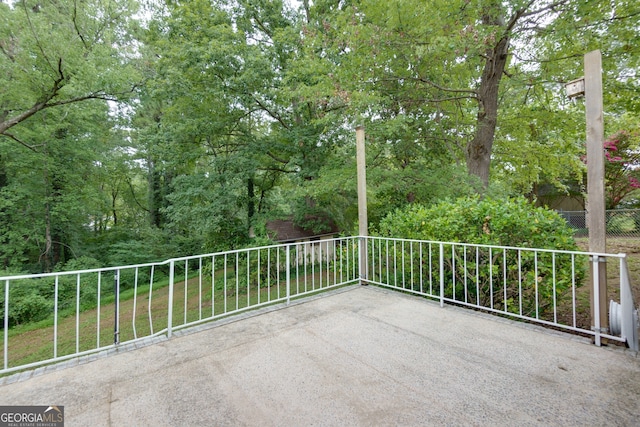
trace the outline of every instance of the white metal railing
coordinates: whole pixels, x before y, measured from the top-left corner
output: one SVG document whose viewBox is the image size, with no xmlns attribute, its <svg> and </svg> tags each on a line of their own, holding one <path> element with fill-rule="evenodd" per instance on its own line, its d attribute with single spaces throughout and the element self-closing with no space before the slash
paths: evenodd
<svg viewBox="0 0 640 427">
<path fill-rule="evenodd" d="M 0 277 L 0 300 L 3 318 L 1 375 L 112 348 L 119 345 L 161 335 L 171 337 L 174 331 L 214 319 L 275 303 L 287 303 L 293 298 L 354 283 L 368 283 L 422 296 L 444 303 L 459 305 L 592 336 L 598 346 L 602 339 L 623 342 L 638 351 L 638 320 L 630 285 L 625 254 L 604 254 L 359 236 L 245 249 L 172 259 L 163 262 L 69 272 Z M 602 328 L 598 321 L 591 328 L 588 283 L 588 272 L 590 265 L 597 279 L 601 268 L 607 268 L 611 301 L 609 330 Z M 25 312 L 30 312 L 35 318 L 25 319 Z"/>
<path fill-rule="evenodd" d="M 625 254 L 607 254 L 524 248 L 372 237 L 368 237 L 366 282 L 438 300 L 440 304 L 449 303 L 479 309 L 501 315 L 593 336 L 598 346 L 604 338 L 614 341 L 625 342 L 634 350 L 638 350 L 637 326 L 638 322 L 629 280 Z M 589 264 L 593 270 L 594 286 L 597 286 L 601 268 L 607 268 L 609 278 L 609 298 L 620 301 L 620 309 L 610 323 L 621 322 L 621 327 L 615 333 L 601 326 L 597 315 L 594 327 L 589 326 L 590 316 L 588 278 Z M 594 311 L 600 312 L 599 301 L 596 297 Z"/>
<path fill-rule="evenodd" d="M 113 348 L 119 345 L 161 335 L 171 336 L 173 331 L 214 319 L 271 304 L 288 302 L 292 298 L 359 282 L 358 237 L 350 237 L 236 250 L 172 259 L 163 262 L 80 271 L 1 277 L 0 300 L 4 322 L 1 336 L 3 352 L 0 374 L 31 368 Z M 35 320 L 37 325 L 30 327 L 21 323 Z M 35 319 L 24 318 L 28 310 Z M 37 294 L 26 292 L 35 288 L 39 290 Z"/>
</svg>

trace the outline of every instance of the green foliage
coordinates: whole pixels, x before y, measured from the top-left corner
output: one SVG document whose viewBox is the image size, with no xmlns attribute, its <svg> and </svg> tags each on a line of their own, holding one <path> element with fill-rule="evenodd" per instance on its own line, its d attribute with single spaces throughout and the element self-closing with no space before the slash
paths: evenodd
<svg viewBox="0 0 640 427">
<path fill-rule="evenodd" d="M 205 175 L 192 174 L 178 176 L 173 183 L 174 190 L 167 197 L 171 204 L 164 210 L 168 220 L 167 229 L 174 232 L 173 240 L 184 254 L 190 254 L 208 252 L 233 248 L 244 244 L 248 237 L 247 233 L 248 229 L 244 215 L 241 216 L 241 199 L 245 186 L 244 181 L 234 180 L 230 175 L 227 180 L 216 181 L 217 176 L 212 179 Z"/>
<path fill-rule="evenodd" d="M 122 0 L 106 3 L 90 1 L 79 3 L 65 0 L 58 2 L 36 2 L 23 0 L 0 4 L 0 158 L 0 190 L 4 202 L 0 208 L 0 263 L 4 266 L 22 266 L 32 272 L 53 271 L 69 260 L 87 252 L 86 238 L 90 227 L 100 231 L 113 225 L 122 206 L 124 187 L 134 188 L 122 179 L 128 169 L 127 159 L 118 159 L 118 166 L 106 161 L 115 150 L 128 145 L 122 132 L 115 131 L 116 123 L 111 113 L 117 104 L 108 105 L 107 100 L 122 101 L 128 98 L 139 79 L 133 59 L 136 54 L 134 39 L 137 30 L 136 21 L 130 18 L 138 9 L 135 1 Z M 120 171 L 120 175 L 104 173 L 107 165 Z"/>
<path fill-rule="evenodd" d="M 626 200 L 631 200 L 640 193 L 640 123 L 636 122 L 634 126 L 630 129 L 621 130 L 608 137 L 604 143 L 605 153 L 605 181 L 606 203 L 607 209 L 614 209 Z"/>
<path fill-rule="evenodd" d="M 0 3 L 0 85 L 0 138 L 4 137 L 37 150 L 38 145 L 27 139 L 29 125 L 23 126 L 24 122 L 49 109 L 92 99 L 116 99 L 131 92 L 139 78 L 130 60 L 135 54 L 135 47 L 131 41 L 136 31 L 135 22 L 131 17 L 137 10 L 137 5 L 134 1 L 122 0 L 105 3 L 98 1 L 74 2 L 65 0 L 58 2 L 35 2 L 27 0 L 21 0 L 16 2 Z"/>
<path fill-rule="evenodd" d="M 324 1 L 297 3 L 278 1 L 173 1 L 153 4 L 142 25 L 136 20 L 137 0 L 36 2 L 23 0 L 0 3 L 0 266 L 35 272 L 59 270 L 72 259 L 87 256 L 109 265 L 151 261 L 174 256 L 244 246 L 251 242 L 248 231 L 266 218 L 292 217 L 322 233 L 331 222 L 347 233 L 356 227 L 356 205 L 354 124 L 364 124 L 367 136 L 369 214 L 372 224 L 410 203 L 426 205 L 445 198 L 458 198 L 481 188 L 465 175 L 470 143 L 482 128 L 488 91 L 499 96 L 494 144 L 486 150 L 493 169 L 490 189 L 503 196 L 529 193 L 539 183 L 549 182 L 560 188 L 583 173 L 584 110 L 581 103 L 568 103 L 561 93 L 561 83 L 579 76 L 584 51 L 602 49 L 608 126 L 627 112 L 637 127 L 638 85 L 633 73 L 638 67 L 638 26 L 630 24 L 639 11 L 637 2 L 523 1 Z M 492 86 L 483 86 L 485 66 L 492 57 L 508 60 Z M 480 241 L 505 243 L 496 237 L 502 225 L 493 215 L 493 236 L 479 234 Z M 495 56 L 497 42 L 507 37 L 506 54 Z M 608 129 L 609 134 L 634 127 L 621 124 Z M 637 198 L 637 190 L 623 200 L 628 204 Z M 522 238 L 529 246 L 543 242 Z M 470 231 L 459 239 L 476 236 Z"/>
<path fill-rule="evenodd" d="M 554 254 L 529 250 L 523 251 L 483 246 L 469 247 L 444 244 L 445 286 L 445 295 L 455 300 L 477 302 L 482 306 L 507 310 L 528 316 L 543 316 L 552 312 L 560 300 L 567 297 L 573 283 L 574 273 L 577 287 L 581 285 L 585 274 L 584 266 L 567 254 Z M 429 207 L 411 206 L 388 215 L 380 224 L 380 232 L 383 236 L 396 237 L 442 242 L 456 242 L 486 245 L 565 250 L 577 250 L 572 231 L 561 216 L 554 212 L 533 205 L 523 198 L 509 199 L 481 199 L 477 197 L 470 197 L 452 201 L 446 201 Z M 423 271 L 415 251 L 402 256 L 407 265 L 402 271 Z M 432 267 L 430 277 L 439 277 L 438 266 Z"/>
<path fill-rule="evenodd" d="M 148 227 L 139 231 L 139 233 L 128 237 L 116 236 L 113 241 L 103 244 L 110 249 L 102 261 L 103 265 L 112 266 L 122 266 L 127 265 L 161 261 L 182 255 L 179 248 L 169 233 L 155 228 Z"/>
<path fill-rule="evenodd" d="M 100 261 L 94 258 L 87 256 L 81 256 L 81 257 L 70 260 L 65 263 L 61 271 L 73 271 L 84 270 L 97 269 L 103 266 Z"/>
<path fill-rule="evenodd" d="M 44 319 L 53 312 L 53 299 L 47 297 L 49 289 L 45 281 L 41 280 L 35 283 L 22 281 L 13 283 L 16 285 L 11 287 L 10 294 L 9 317 L 8 321 L 10 327 L 16 325 Z M 5 298 L 4 291 L 0 298 L 0 303 L 4 308 Z"/>
<path fill-rule="evenodd" d="M 572 250 L 576 250 L 572 232 L 562 217 L 555 212 L 541 207 L 536 207 L 524 198 L 506 199 L 495 199 L 473 196 L 451 201 L 445 201 L 429 207 L 414 205 L 402 210 L 398 210 L 386 217 L 380 224 L 380 233 L 385 236 L 454 242 L 460 242 L 504 246 Z"/>
<path fill-rule="evenodd" d="M 528 92 L 529 101 L 527 106 L 512 104 L 521 102 L 517 96 L 506 97 L 502 104 L 501 119 L 494 149 L 495 160 L 492 172 L 492 181 L 506 186 L 518 194 L 526 194 L 534 190 L 536 184 L 548 183 L 561 191 L 565 190 L 568 182 L 581 182 L 585 167 L 580 157 L 585 153 L 584 140 L 584 111 L 576 106 L 558 109 L 559 98 L 550 94 L 548 89 L 543 87 L 534 87 Z M 525 88 L 511 89 L 514 94 Z"/>
</svg>

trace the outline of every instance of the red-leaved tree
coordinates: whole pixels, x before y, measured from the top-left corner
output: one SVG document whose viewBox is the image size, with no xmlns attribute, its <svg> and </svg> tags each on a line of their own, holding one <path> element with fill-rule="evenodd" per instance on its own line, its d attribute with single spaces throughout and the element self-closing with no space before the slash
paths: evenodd
<svg viewBox="0 0 640 427">
<path fill-rule="evenodd" d="M 632 193 L 640 190 L 640 131 L 631 132 L 626 130 L 620 130 L 606 139 L 604 143 L 605 155 L 606 159 L 605 164 L 606 209 L 613 209 Z"/>
</svg>

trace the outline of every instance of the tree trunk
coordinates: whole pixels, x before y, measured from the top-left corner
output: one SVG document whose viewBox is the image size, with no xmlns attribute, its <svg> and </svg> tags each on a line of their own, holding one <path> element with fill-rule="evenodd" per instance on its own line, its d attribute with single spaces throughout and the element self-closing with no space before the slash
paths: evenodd
<svg viewBox="0 0 640 427">
<path fill-rule="evenodd" d="M 162 228 L 164 222 L 161 210 L 163 202 L 163 185 L 161 172 L 156 169 L 155 161 L 149 157 L 148 162 L 149 167 L 148 174 L 148 193 L 149 215 L 150 224 L 155 227 Z"/>
<path fill-rule="evenodd" d="M 497 123 L 498 99 L 500 81 L 506 66 L 510 41 L 508 36 L 504 35 L 498 42 L 493 50 L 489 49 L 478 92 L 478 107 L 476 131 L 472 140 L 468 143 L 466 151 L 466 161 L 468 173 L 479 178 L 484 188 L 488 188 L 492 147 Z"/>
<path fill-rule="evenodd" d="M 112 195 L 111 207 L 113 218 L 113 227 L 117 226 L 118 222 L 117 211 L 117 201 L 118 191 L 116 190 L 112 190 L 112 192 L 111 197 Z"/>
<path fill-rule="evenodd" d="M 45 247 L 43 252 L 41 255 L 41 260 L 42 270 L 45 272 L 52 272 L 52 241 L 51 224 L 50 205 L 48 200 L 45 205 Z"/>
<path fill-rule="evenodd" d="M 253 178 L 248 178 L 247 183 L 247 195 L 248 199 L 247 212 L 248 232 L 250 238 L 254 237 L 253 221 L 254 222 L 253 218 L 255 214 L 255 196 L 254 183 Z"/>
<path fill-rule="evenodd" d="M 45 246 L 43 251 L 40 255 L 39 261 L 43 272 L 52 272 L 52 248 L 53 244 L 52 231 L 51 208 L 52 197 L 51 182 L 52 180 L 49 171 L 49 148 L 46 143 L 43 151 L 45 158 L 45 164 L 43 174 L 43 180 L 45 191 L 45 210 L 44 214 L 45 226 Z"/>
</svg>

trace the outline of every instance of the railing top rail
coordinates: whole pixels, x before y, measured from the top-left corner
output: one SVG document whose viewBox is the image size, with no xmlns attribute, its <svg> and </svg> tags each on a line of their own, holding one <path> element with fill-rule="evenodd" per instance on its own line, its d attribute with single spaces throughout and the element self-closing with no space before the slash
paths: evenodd
<svg viewBox="0 0 640 427">
<path fill-rule="evenodd" d="M 496 249 L 502 249 L 526 251 L 539 252 L 557 253 L 578 255 L 617 258 L 626 257 L 626 254 L 622 253 L 615 254 L 594 252 L 551 249 L 536 248 L 492 245 L 468 243 L 425 240 L 400 238 L 396 238 L 377 236 L 366 236 L 367 238 L 372 239 L 412 242 L 419 243 L 441 244 L 448 245 L 489 248 Z"/>
<path fill-rule="evenodd" d="M 11 280 L 42 278 L 59 276 L 63 276 L 94 273 L 114 272 L 119 270 L 137 268 L 141 268 L 168 264 L 170 260 L 155 262 L 148 263 L 116 266 L 110 267 L 104 267 L 91 269 L 81 270 L 64 271 L 44 273 L 25 274 L 15 275 L 0 276 L 0 281 Z"/>
<path fill-rule="evenodd" d="M 45 273 L 10 275 L 0 276 L 0 283 L 9 280 L 32 279 L 61 276 L 69 276 L 81 274 L 112 272 L 119 270 L 128 269 L 167 265 L 173 262 L 183 261 L 215 256 L 222 256 L 232 254 L 261 250 L 278 247 L 289 247 L 299 245 L 329 241 L 353 240 L 358 238 L 358 236 L 343 237 L 310 241 L 284 243 L 254 247 L 242 248 L 226 251 L 172 258 L 162 261 L 148 263 L 105 267 L 82 270 L 65 271 Z"/>
<path fill-rule="evenodd" d="M 242 248 L 226 251 L 172 258 L 162 261 L 148 263 L 118 266 L 81 270 L 31 274 L 10 275 L 0 276 L 0 282 L 8 280 L 32 279 L 61 276 L 69 276 L 81 274 L 112 272 L 125 269 L 142 268 L 156 266 L 168 265 L 172 262 L 186 261 L 208 257 L 219 256 L 255 251 L 279 247 L 288 247 L 305 244 L 322 242 L 323 241 L 336 241 L 351 240 L 363 238 L 382 240 L 399 241 L 421 243 L 438 244 L 499 249 L 554 253 L 589 256 L 595 256 L 613 258 L 625 258 L 627 254 L 621 253 L 616 254 L 582 251 L 577 251 L 549 249 L 507 246 L 480 244 L 412 239 L 396 238 L 377 236 L 350 236 L 314 241 L 294 242 L 246 248 Z"/>
<path fill-rule="evenodd" d="M 220 256 L 245 252 L 252 251 L 262 250 L 277 247 L 288 247 L 313 243 L 327 242 L 330 241 L 353 240 L 358 238 L 358 236 L 348 236 L 346 237 L 331 238 L 316 240 L 311 240 L 295 242 L 280 243 L 255 247 L 248 247 L 225 251 L 180 257 L 175 257 L 167 260 L 165 263 L 195 259 L 214 256 Z"/>
</svg>

